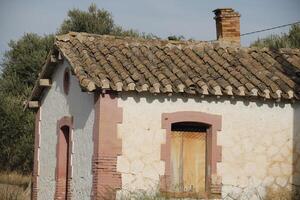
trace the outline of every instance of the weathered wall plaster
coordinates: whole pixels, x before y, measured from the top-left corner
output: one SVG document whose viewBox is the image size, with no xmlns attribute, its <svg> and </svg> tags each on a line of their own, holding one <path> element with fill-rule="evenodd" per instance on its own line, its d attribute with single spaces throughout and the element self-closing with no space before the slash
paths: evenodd
<svg viewBox="0 0 300 200">
<path fill-rule="evenodd" d="M 292 182 L 299 174 L 292 176 L 293 172 L 293 156 L 300 145 L 299 136 L 295 137 L 297 131 L 293 128 L 297 123 L 294 115 L 300 115 L 299 108 L 294 114 L 294 107 L 290 104 L 282 104 L 263 102 L 231 101 L 223 99 L 214 99 L 188 98 L 181 96 L 166 97 L 145 95 L 141 98 L 141 94 L 123 94 L 120 95 L 119 106 L 123 108 L 123 123 L 118 126 L 118 132 L 119 136 L 122 140 L 122 155 L 118 157 L 117 167 L 118 171 L 122 173 L 122 190 L 117 193 L 120 196 L 129 191 L 136 191 L 141 190 L 154 191 L 158 188 L 159 176 L 164 174 L 164 162 L 161 161 L 160 154 L 161 144 L 165 142 L 165 131 L 161 126 L 161 117 L 162 113 L 169 113 L 179 111 L 196 111 L 220 115 L 222 116 L 222 131 L 218 133 L 217 144 L 222 146 L 222 162 L 217 164 L 218 174 L 222 176 L 222 193 L 223 199 L 229 195 L 242 195 L 237 199 L 259 199 L 258 195 L 264 196 L 268 186 L 274 187 L 275 189 L 289 187 Z M 299 159 L 297 159 L 297 165 L 299 165 Z M 299 126 L 297 130 L 299 133 Z"/>
<path fill-rule="evenodd" d="M 293 174 L 292 181 L 295 186 L 296 186 L 295 189 L 296 189 L 300 199 L 300 103 L 298 103 L 294 105 L 294 123 L 293 121 L 294 126 L 293 143 Z"/>
<path fill-rule="evenodd" d="M 39 157 L 40 163 L 40 171 L 38 183 L 38 199 L 53 199 L 55 190 L 55 178 L 56 156 L 56 149 L 57 137 L 56 133 L 57 125 L 57 120 L 61 119 L 64 116 L 73 116 L 74 121 L 73 138 L 72 163 L 73 169 L 71 187 L 72 199 L 90 199 L 92 184 L 92 167 L 93 141 L 94 105 L 94 94 L 82 93 L 77 80 L 72 74 L 70 81 L 70 89 L 68 95 L 65 95 L 63 91 L 63 77 L 65 68 L 69 66 L 67 62 L 65 62 L 58 66 L 52 77 L 52 86 L 45 94 L 41 103 L 42 110 L 41 117 L 41 136 L 40 153 Z"/>
</svg>

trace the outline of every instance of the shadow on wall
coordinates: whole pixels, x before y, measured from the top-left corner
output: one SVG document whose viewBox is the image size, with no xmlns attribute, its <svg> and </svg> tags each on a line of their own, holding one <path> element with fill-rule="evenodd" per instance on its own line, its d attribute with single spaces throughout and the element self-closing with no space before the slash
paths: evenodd
<svg viewBox="0 0 300 200">
<path fill-rule="evenodd" d="M 74 118 L 74 129 L 84 129 L 85 127 L 94 105 L 94 96 L 82 91 L 82 90 L 78 82 L 76 77 L 70 72 L 69 87 L 69 91 L 67 95 L 65 94 L 63 86 L 64 79 L 63 77 L 64 73 L 58 73 L 62 76 L 58 78 L 58 82 L 56 86 L 55 90 L 59 91 L 61 94 L 66 95 L 66 103 L 69 108 L 69 112 L 71 116 L 77 116 L 75 117 Z M 67 65 L 64 62 L 63 66 Z M 66 68 L 61 68 L 63 69 L 62 71 Z"/>
<path fill-rule="evenodd" d="M 145 99 L 148 104 L 150 104 L 156 101 L 162 103 L 166 102 L 173 103 L 178 102 L 179 99 L 181 103 L 182 102 L 185 103 L 191 100 L 195 101 L 197 103 L 210 103 L 221 104 L 225 102 L 229 102 L 231 105 L 235 105 L 238 103 L 243 103 L 243 105 L 247 106 L 251 103 L 255 103 L 257 107 L 261 107 L 266 105 L 270 108 L 277 107 L 283 108 L 287 105 L 286 104 L 285 102 L 276 102 L 273 100 L 269 100 L 262 101 L 264 100 L 258 100 L 254 98 L 248 98 L 235 96 L 235 98 L 231 98 L 231 97 L 225 95 L 220 97 L 221 98 L 217 98 L 214 96 L 209 96 L 201 97 L 200 95 L 175 93 L 171 96 L 166 95 L 168 94 L 163 94 L 163 93 L 158 96 L 152 94 L 146 93 L 141 93 L 137 96 L 135 92 L 126 92 L 126 94 L 119 94 L 119 97 L 124 101 L 125 101 L 130 97 L 132 97 L 135 102 L 138 103 L 143 99 Z"/>
<path fill-rule="evenodd" d="M 90 95 L 86 92 L 82 92 L 77 81 L 72 81 L 71 84 L 77 85 L 75 86 L 71 86 L 72 89 L 70 91 L 67 98 L 67 103 L 69 106 L 69 111 L 72 116 L 77 116 L 75 117 L 74 118 L 74 128 L 77 129 L 84 129 L 94 106 L 94 95 Z"/>
</svg>

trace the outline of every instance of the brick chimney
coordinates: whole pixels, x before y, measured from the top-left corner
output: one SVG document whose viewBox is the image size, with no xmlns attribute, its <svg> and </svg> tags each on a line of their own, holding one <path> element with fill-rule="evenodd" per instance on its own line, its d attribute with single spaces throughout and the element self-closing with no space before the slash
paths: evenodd
<svg viewBox="0 0 300 200">
<path fill-rule="evenodd" d="M 215 15 L 214 19 L 216 20 L 216 28 L 218 42 L 219 41 L 223 43 L 233 45 L 240 46 L 240 15 L 237 11 L 236 13 L 232 8 L 220 8 L 213 11 Z"/>
</svg>

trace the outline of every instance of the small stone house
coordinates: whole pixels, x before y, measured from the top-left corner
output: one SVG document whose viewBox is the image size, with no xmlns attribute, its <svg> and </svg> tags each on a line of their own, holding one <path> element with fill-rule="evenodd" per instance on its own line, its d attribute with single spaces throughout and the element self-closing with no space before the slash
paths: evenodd
<svg viewBox="0 0 300 200">
<path fill-rule="evenodd" d="M 249 48 L 240 47 L 240 15 L 231 8 L 214 10 L 217 30 L 217 42 L 211 42 L 151 40 L 70 32 L 56 37 L 55 44 L 46 61 L 26 107 L 36 110 L 34 164 L 32 198 L 41 200 L 50 199 L 125 199 L 137 194 L 152 195 L 158 194 L 176 198 L 230 199 L 259 199 L 265 196 L 271 191 L 292 190 L 296 191 L 300 184 L 300 105 L 299 101 L 300 71 L 300 49 L 282 49 L 278 50 Z"/>
</svg>

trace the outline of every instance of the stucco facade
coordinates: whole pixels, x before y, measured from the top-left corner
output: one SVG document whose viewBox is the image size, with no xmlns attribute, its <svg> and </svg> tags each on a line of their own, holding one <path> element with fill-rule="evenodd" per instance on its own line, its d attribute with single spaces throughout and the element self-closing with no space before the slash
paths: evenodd
<svg viewBox="0 0 300 200">
<path fill-rule="evenodd" d="M 166 131 L 162 126 L 162 113 L 172 113 L 182 111 L 189 111 L 205 113 L 222 116 L 222 130 L 217 132 L 217 145 L 222 146 L 222 162 L 217 163 L 217 175 L 222 179 L 222 198 L 230 196 L 239 198 L 254 199 L 265 195 L 268 187 L 279 188 L 290 188 L 292 184 L 300 185 L 300 139 L 299 135 L 300 126 L 297 120 L 300 116 L 300 107 L 298 103 L 294 104 L 275 103 L 259 101 L 249 101 L 187 97 L 181 96 L 161 96 L 139 95 L 135 93 L 123 93 L 118 96 L 118 106 L 123 109 L 122 123 L 118 125 L 117 132 L 122 144 L 122 153 L 117 158 L 117 172 L 121 173 L 122 189 L 117 192 L 117 196 L 120 200 L 131 192 L 137 193 L 146 191 L 151 193 L 159 191 L 160 177 L 165 174 L 165 163 L 161 158 L 161 149 L 166 140 Z M 72 199 L 91 199 L 92 183 L 93 129 L 94 121 L 94 94 L 82 93 L 76 79 L 71 75 L 69 95 L 65 95 L 63 91 L 63 72 L 68 65 L 65 63 L 54 72 L 52 87 L 46 92 L 40 108 L 41 115 L 40 128 L 38 195 L 38 199 L 53 199 L 55 190 L 56 147 L 57 139 L 56 131 L 57 121 L 64 116 L 73 116 L 73 121 L 72 176 L 71 187 Z"/>
<path fill-rule="evenodd" d="M 41 102 L 40 113 L 41 111 L 40 124 L 40 145 L 38 158 L 39 162 L 38 191 L 38 199 L 53 199 L 55 191 L 56 148 L 57 144 L 57 121 L 65 116 L 73 117 L 72 143 L 71 162 L 72 169 L 71 178 L 72 178 L 71 187 L 72 199 L 89 199 L 91 194 L 92 184 L 92 169 L 93 139 L 94 111 L 94 94 L 90 94 L 82 92 L 77 80 L 72 74 L 70 77 L 70 86 L 68 94 L 67 96 L 63 90 L 63 79 L 65 68 L 69 66 L 67 62 L 64 63 L 58 66 L 52 76 L 52 87 L 46 91 Z"/>
<path fill-rule="evenodd" d="M 162 127 L 162 114 L 183 111 L 195 111 L 218 115 L 222 116 L 222 130 L 217 133 L 217 144 L 222 147 L 222 162 L 217 164 L 217 174 L 222 180 L 222 198 L 231 196 L 240 199 L 256 199 L 265 195 L 268 187 L 279 188 L 290 188 L 292 184 L 299 184 L 300 179 L 299 174 L 300 165 L 299 152 L 300 143 L 299 134 L 299 105 L 295 104 L 274 103 L 263 101 L 228 100 L 224 99 L 208 98 L 204 99 L 198 98 L 190 98 L 182 96 L 174 96 L 170 97 L 141 95 L 136 93 L 128 94 L 122 93 L 119 99 L 119 105 L 123 110 L 123 123 L 118 126 L 118 135 L 122 142 L 122 155 L 118 157 L 117 168 L 122 174 L 122 191 L 118 192 L 119 197 L 123 197 L 130 192 L 142 190 L 157 192 L 160 176 L 164 174 L 165 164 L 161 159 L 161 145 L 166 142 L 165 131 Z"/>
<path fill-rule="evenodd" d="M 165 174 L 165 163 L 161 158 L 161 149 L 166 140 L 166 131 L 162 126 L 162 114 L 183 111 L 189 111 L 206 113 L 221 116 L 222 124 L 222 130 L 217 132 L 217 145 L 222 147 L 221 161 L 217 165 L 217 175 L 222 179 L 222 198 L 230 196 L 238 198 L 254 199 L 265 195 L 268 187 L 279 188 L 290 188 L 292 184 L 300 185 L 300 126 L 297 120 L 300 116 L 300 105 L 287 103 L 273 103 L 265 101 L 249 101 L 194 97 L 176 96 L 169 97 L 160 95 L 156 96 L 133 93 L 122 93 L 117 97 L 118 105 L 123 110 L 122 123 L 118 124 L 117 133 L 122 145 L 122 152 L 117 158 L 117 172 L 121 173 L 122 189 L 117 192 L 117 196 L 120 200 L 131 192 L 158 192 L 160 185 L 160 177 Z M 57 133 L 57 120 L 65 116 L 73 116 L 73 128 L 72 151 L 71 156 L 72 175 L 71 187 L 72 199 L 90 199 L 92 192 L 92 158 L 94 145 L 93 141 L 94 111 L 94 95 L 82 92 L 75 77 L 71 75 L 69 95 L 63 93 L 63 72 L 69 64 L 65 63 L 58 67 L 52 77 L 52 86 L 45 94 L 40 109 L 40 141 L 38 158 L 39 162 L 38 181 L 38 199 L 53 199 L 55 191 L 55 180 Z"/>
</svg>

